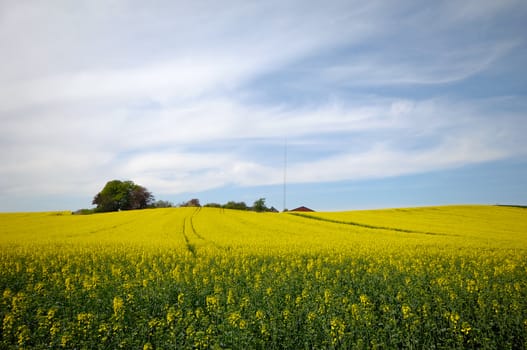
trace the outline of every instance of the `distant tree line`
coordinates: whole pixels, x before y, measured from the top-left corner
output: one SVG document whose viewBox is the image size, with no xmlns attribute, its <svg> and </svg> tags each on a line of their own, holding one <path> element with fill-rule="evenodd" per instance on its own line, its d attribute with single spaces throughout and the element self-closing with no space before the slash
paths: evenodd
<svg viewBox="0 0 527 350">
<path fill-rule="evenodd" d="M 245 202 L 230 201 L 224 204 L 214 203 L 208 203 L 202 206 L 207 207 L 228 209 L 241 210 L 261 212 L 278 212 L 278 210 L 273 207 L 268 208 L 265 202 L 265 198 L 260 198 L 254 202 L 252 206 L 248 206 Z M 195 198 L 181 203 L 176 206 L 178 207 L 201 207 L 199 199 Z"/>
<path fill-rule="evenodd" d="M 157 200 L 150 206 L 153 208 L 169 208 L 174 207 L 174 204 L 172 202 L 164 200 Z"/>
<path fill-rule="evenodd" d="M 231 209 L 240 210 L 247 210 L 259 212 L 279 212 L 273 207 L 268 208 L 265 202 L 265 198 L 260 198 L 254 202 L 252 206 L 248 206 L 245 202 L 230 201 L 224 204 L 214 203 L 207 203 L 202 207 L 215 208 Z M 185 202 L 180 203 L 175 207 L 200 207 L 202 206 L 200 202 L 198 198 L 193 198 Z"/>
<path fill-rule="evenodd" d="M 253 211 L 258 212 L 278 212 L 277 208 L 272 207 L 268 208 L 265 202 L 265 198 L 260 198 L 254 202 L 252 206 L 248 206 L 245 202 L 230 201 L 224 204 L 213 203 L 209 203 L 204 205 L 206 207 L 212 207 L 228 209 L 241 210 Z"/>
<path fill-rule="evenodd" d="M 103 189 L 94 196 L 92 204 L 97 206 L 92 209 L 79 209 L 73 213 L 83 215 L 102 212 L 106 212 L 152 208 L 189 207 L 201 207 L 199 199 L 195 198 L 185 202 L 175 205 L 172 202 L 164 200 L 155 200 L 154 196 L 146 188 L 131 181 L 112 180 L 107 182 Z M 204 207 L 212 207 L 228 209 L 243 210 L 259 212 L 279 212 L 273 207 L 268 208 L 265 202 L 265 198 L 259 198 L 250 206 L 243 202 L 230 201 L 224 204 L 212 203 L 205 204 Z"/>
</svg>

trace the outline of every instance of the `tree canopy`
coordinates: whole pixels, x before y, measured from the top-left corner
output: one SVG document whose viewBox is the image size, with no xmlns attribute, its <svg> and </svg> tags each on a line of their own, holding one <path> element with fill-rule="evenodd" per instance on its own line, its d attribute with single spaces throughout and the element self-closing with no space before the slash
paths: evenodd
<svg viewBox="0 0 527 350">
<path fill-rule="evenodd" d="M 260 198 L 254 202 L 252 209 L 257 212 L 262 212 L 269 211 L 269 207 L 268 209 L 265 203 L 265 198 Z"/>
<path fill-rule="evenodd" d="M 192 199 L 186 202 L 180 204 L 180 207 L 201 207 L 201 205 L 199 199 L 195 198 Z"/>
<path fill-rule="evenodd" d="M 228 209 L 245 210 L 253 211 L 258 212 L 278 212 L 277 208 L 271 207 L 267 207 L 265 198 L 260 198 L 254 202 L 252 207 L 247 205 L 243 200 L 242 202 L 230 201 L 225 204 L 213 203 L 208 203 L 203 206 L 207 207 L 211 207 Z"/>
<path fill-rule="evenodd" d="M 246 210 L 248 209 L 248 207 L 245 202 L 242 201 L 242 202 L 229 201 L 229 202 L 223 205 L 223 208 L 227 209 Z"/>
<path fill-rule="evenodd" d="M 112 180 L 112 181 L 107 182 L 103 189 L 94 197 L 92 204 L 97 205 L 96 211 L 101 212 L 106 212 L 122 210 L 143 209 L 151 205 L 154 201 L 154 196 L 145 187 L 138 185 L 131 181 Z"/>
</svg>

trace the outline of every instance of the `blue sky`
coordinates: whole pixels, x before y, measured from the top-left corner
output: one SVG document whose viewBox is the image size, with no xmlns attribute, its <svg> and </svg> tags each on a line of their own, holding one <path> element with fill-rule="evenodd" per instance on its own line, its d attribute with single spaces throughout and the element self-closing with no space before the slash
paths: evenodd
<svg viewBox="0 0 527 350">
<path fill-rule="evenodd" d="M 321 210 L 336 210 L 462 203 L 527 204 L 527 53 L 526 36 L 527 4 L 523 1 L 303 1 L 154 1 L 78 1 L 29 2 L 1 1 L 0 7 L 0 211 L 62 210 L 89 207 L 93 197 L 110 179 L 129 179 L 150 189 L 157 198 L 179 202 L 198 197 L 202 203 L 241 200 L 250 203 L 263 196 L 268 204 L 283 209 L 284 146 L 287 141 L 287 208 L 305 205 Z"/>
</svg>

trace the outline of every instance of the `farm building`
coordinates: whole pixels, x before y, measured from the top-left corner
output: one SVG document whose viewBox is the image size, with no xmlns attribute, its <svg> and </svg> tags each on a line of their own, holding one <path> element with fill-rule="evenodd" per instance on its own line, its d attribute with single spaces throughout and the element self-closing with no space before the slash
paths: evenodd
<svg viewBox="0 0 527 350">
<path fill-rule="evenodd" d="M 303 212 L 313 212 L 315 211 L 309 208 L 304 206 L 300 206 L 300 207 L 293 209 L 290 211 Z"/>
</svg>

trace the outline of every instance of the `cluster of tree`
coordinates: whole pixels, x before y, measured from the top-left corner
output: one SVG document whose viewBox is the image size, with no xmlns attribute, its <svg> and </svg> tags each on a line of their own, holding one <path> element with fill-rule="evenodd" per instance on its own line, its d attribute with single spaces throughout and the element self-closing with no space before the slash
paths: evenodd
<svg viewBox="0 0 527 350">
<path fill-rule="evenodd" d="M 154 203 L 154 196 L 144 187 L 134 183 L 133 181 L 127 181 L 114 180 L 107 182 L 103 189 L 94 197 L 92 204 L 96 205 L 95 212 L 107 212 L 123 210 L 143 209 L 152 206 Z"/>
<path fill-rule="evenodd" d="M 201 205 L 199 199 L 195 198 L 192 199 L 186 202 L 181 203 L 177 206 L 182 207 L 201 207 Z"/>
<path fill-rule="evenodd" d="M 92 203 L 97 208 L 91 209 L 80 209 L 73 214 L 89 214 L 99 212 L 107 212 L 125 210 L 152 208 L 167 208 L 174 207 L 172 202 L 161 200 L 155 201 L 154 196 L 146 188 L 131 181 L 112 180 L 107 182 L 103 189 L 94 196 Z M 265 198 L 259 198 L 250 206 L 243 202 L 230 201 L 224 204 L 210 203 L 203 205 L 206 207 L 214 207 L 227 209 L 246 210 L 261 212 L 278 212 L 274 207 L 266 207 Z M 194 198 L 188 201 L 178 204 L 179 207 L 201 207 L 199 199 Z"/>
<path fill-rule="evenodd" d="M 174 207 L 174 204 L 172 202 L 164 200 L 157 200 L 150 206 L 153 208 L 170 208 Z"/>
<path fill-rule="evenodd" d="M 225 204 L 211 203 L 203 205 L 206 207 L 212 207 L 228 209 L 242 210 L 246 210 L 260 212 L 275 212 L 279 211 L 272 207 L 268 208 L 265 202 L 265 198 L 260 198 L 254 202 L 252 206 L 248 206 L 244 201 L 240 202 L 230 201 Z"/>
<path fill-rule="evenodd" d="M 208 207 L 228 209 L 243 210 L 261 212 L 275 212 L 279 211 L 272 207 L 268 208 L 265 202 L 265 198 L 260 198 L 254 202 L 252 206 L 248 206 L 245 202 L 230 201 L 224 204 L 214 203 L 208 203 L 202 206 L 204 207 Z M 179 207 L 201 207 L 199 199 L 195 198 L 185 202 L 183 202 L 177 205 Z"/>
</svg>

